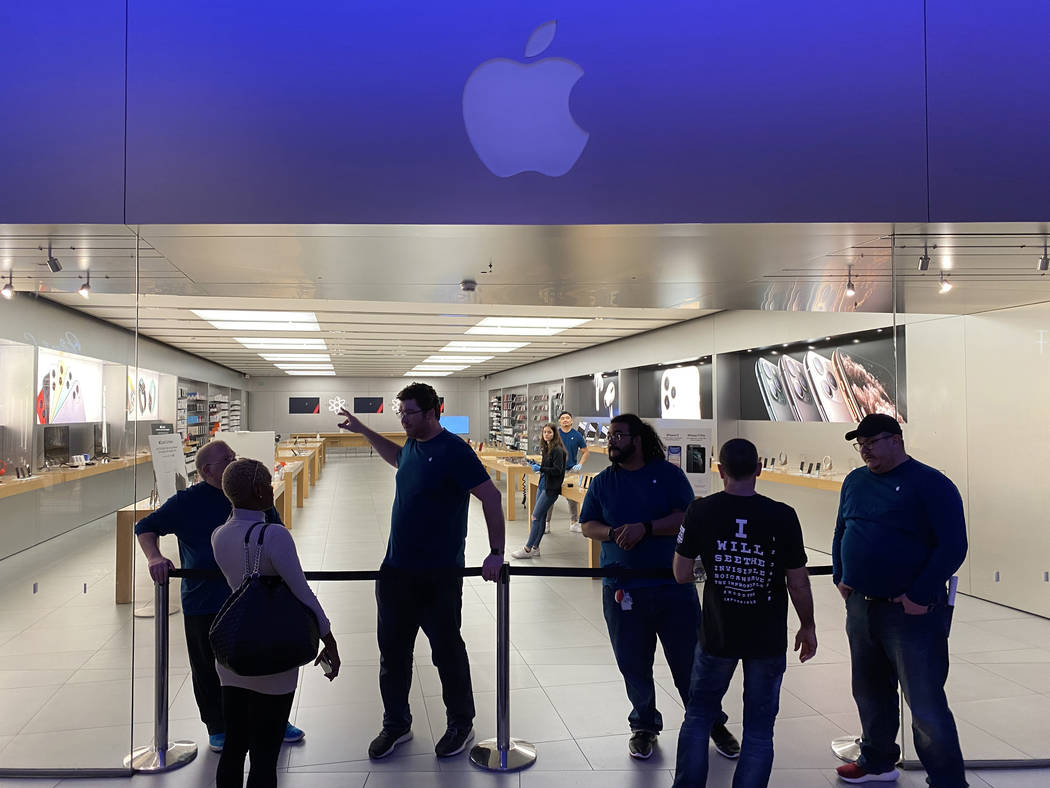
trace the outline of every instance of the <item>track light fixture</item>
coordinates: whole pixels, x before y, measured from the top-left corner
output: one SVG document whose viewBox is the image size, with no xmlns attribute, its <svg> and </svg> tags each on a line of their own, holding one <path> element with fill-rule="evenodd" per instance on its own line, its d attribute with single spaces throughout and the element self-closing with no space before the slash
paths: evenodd
<svg viewBox="0 0 1050 788">
<path fill-rule="evenodd" d="M 81 296 L 85 299 L 89 299 L 91 291 L 90 282 L 90 270 L 87 270 L 86 275 L 86 280 L 84 284 L 82 284 L 78 291 Z"/>
<path fill-rule="evenodd" d="M 930 259 L 927 248 L 924 244 L 924 251 L 918 260 L 918 271 L 925 272 L 929 269 L 930 263 Z"/>
<path fill-rule="evenodd" d="M 8 281 L 0 289 L 0 294 L 6 299 L 10 300 L 12 297 L 14 292 L 13 285 L 13 268 L 9 273 Z"/>
<path fill-rule="evenodd" d="M 57 273 L 62 270 L 62 264 L 52 253 L 52 246 L 49 240 L 47 252 L 47 264 L 52 273 Z"/>
<path fill-rule="evenodd" d="M 940 275 L 939 294 L 945 294 L 951 291 L 953 286 L 949 280 L 945 276 L 943 270 Z"/>
<path fill-rule="evenodd" d="M 1047 252 L 1047 238 L 1044 236 L 1044 246 L 1043 253 L 1037 264 L 1037 271 L 1041 273 L 1046 273 L 1050 267 L 1050 257 Z"/>
<path fill-rule="evenodd" d="M 849 266 L 845 294 L 848 297 L 852 297 L 856 295 L 856 292 L 854 284 L 852 280 L 852 268 L 853 267 Z"/>
</svg>

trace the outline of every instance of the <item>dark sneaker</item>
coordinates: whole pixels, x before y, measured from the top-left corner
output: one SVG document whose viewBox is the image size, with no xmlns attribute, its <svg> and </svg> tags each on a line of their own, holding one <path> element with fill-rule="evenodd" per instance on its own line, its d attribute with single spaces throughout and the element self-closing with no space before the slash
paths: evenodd
<svg viewBox="0 0 1050 788">
<path fill-rule="evenodd" d="M 735 759 L 739 758 L 741 749 L 739 743 L 733 734 L 726 728 L 724 724 L 715 724 L 711 730 L 710 737 L 714 745 L 717 752 L 724 757 L 730 759 Z"/>
<path fill-rule="evenodd" d="M 305 737 L 305 732 L 288 722 L 286 722 L 286 726 L 283 738 L 284 743 L 294 743 L 302 741 Z"/>
<path fill-rule="evenodd" d="M 435 746 L 435 752 L 438 757 L 448 757 L 456 755 L 462 752 L 470 741 L 474 738 L 474 732 L 472 727 L 467 729 L 452 727 L 448 727 L 444 734 Z"/>
<path fill-rule="evenodd" d="M 866 771 L 856 763 L 851 763 L 838 767 L 836 771 L 839 778 L 845 782 L 854 784 L 870 782 L 893 782 L 897 780 L 899 776 L 899 771 L 895 768 L 879 773 L 870 773 Z"/>
<path fill-rule="evenodd" d="M 379 734 L 370 744 L 368 750 L 368 755 L 370 759 L 380 759 L 385 757 L 392 753 L 397 746 L 412 739 L 413 735 L 410 729 L 396 730 L 383 728 Z"/>
<path fill-rule="evenodd" d="M 638 730 L 633 732 L 629 742 L 629 753 L 632 758 L 639 759 L 649 759 L 653 752 L 653 748 L 657 740 L 657 734 L 648 731 Z"/>
</svg>

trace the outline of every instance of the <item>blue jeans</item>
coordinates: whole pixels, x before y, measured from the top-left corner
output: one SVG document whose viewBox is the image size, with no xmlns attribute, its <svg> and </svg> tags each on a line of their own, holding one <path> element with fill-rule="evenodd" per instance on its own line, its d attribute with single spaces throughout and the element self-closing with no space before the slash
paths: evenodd
<svg viewBox="0 0 1050 788">
<path fill-rule="evenodd" d="M 952 610 L 942 598 L 928 614 L 917 616 L 906 615 L 901 605 L 879 600 L 866 600 L 862 594 L 854 591 L 846 601 L 846 629 L 850 644 L 852 669 L 852 688 L 862 725 L 861 753 L 858 764 L 868 772 L 883 772 L 894 768 L 901 751 L 894 741 L 899 728 L 898 682 L 911 711 L 913 734 L 916 751 L 928 775 L 928 782 L 937 788 L 963 788 L 967 785 L 956 726 L 944 691 L 949 665 L 947 642 Z"/>
<path fill-rule="evenodd" d="M 662 717 L 656 706 L 656 695 L 653 671 L 656 643 L 658 637 L 683 704 L 688 704 L 693 659 L 700 622 L 700 607 L 695 585 L 667 584 L 627 590 L 632 599 L 632 610 L 624 611 L 614 598 L 615 588 L 608 585 L 603 586 L 603 610 L 617 664 L 625 682 L 627 694 L 632 706 L 628 719 L 630 729 L 658 733 L 663 729 Z M 724 724 L 727 715 L 721 714 L 715 721 Z"/>
<path fill-rule="evenodd" d="M 535 548 L 539 546 L 545 531 L 545 524 L 548 513 L 559 496 L 548 493 L 543 487 L 538 490 L 535 506 L 532 515 L 532 523 L 526 547 Z"/>
<path fill-rule="evenodd" d="M 776 657 L 742 660 L 744 671 L 744 724 L 740 758 L 736 765 L 732 784 L 733 788 L 764 788 L 768 783 L 773 761 L 773 732 L 779 705 L 780 689 L 786 666 L 786 655 Z M 706 655 L 698 645 L 693 668 L 690 696 L 678 741 L 676 770 L 673 788 L 700 788 L 706 785 L 708 769 L 708 735 L 713 724 L 719 719 L 721 703 L 737 666 L 738 659 Z"/>
</svg>

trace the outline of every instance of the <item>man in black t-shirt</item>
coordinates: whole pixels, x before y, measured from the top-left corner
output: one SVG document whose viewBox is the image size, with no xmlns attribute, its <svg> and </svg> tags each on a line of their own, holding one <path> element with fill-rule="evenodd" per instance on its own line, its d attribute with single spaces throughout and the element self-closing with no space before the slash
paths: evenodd
<svg viewBox="0 0 1050 788">
<path fill-rule="evenodd" d="M 725 491 L 694 501 L 688 509 L 679 536 L 673 564 L 675 577 L 681 583 L 694 582 L 694 561 L 699 555 L 706 570 L 701 632 L 693 667 L 689 701 L 679 736 L 674 788 L 705 786 L 708 768 L 707 733 L 720 712 L 721 702 L 740 659 L 744 665 L 744 729 L 740 756 L 734 775 L 733 788 L 760 788 L 768 784 L 773 760 L 773 729 L 779 705 L 780 688 L 786 665 L 787 635 L 787 599 L 789 594 L 801 624 L 793 645 L 803 663 L 814 655 L 817 647 L 812 600 L 800 525 L 794 509 L 755 492 L 755 481 L 761 470 L 755 445 L 739 437 L 723 444 L 719 456 L 719 471 Z"/>
</svg>

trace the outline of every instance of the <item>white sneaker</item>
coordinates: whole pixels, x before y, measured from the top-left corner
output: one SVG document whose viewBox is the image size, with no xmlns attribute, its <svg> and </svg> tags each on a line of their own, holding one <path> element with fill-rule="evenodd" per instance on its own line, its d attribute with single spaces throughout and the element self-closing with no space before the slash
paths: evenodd
<svg viewBox="0 0 1050 788">
<path fill-rule="evenodd" d="M 550 534 L 551 532 L 551 527 L 549 522 L 548 521 L 545 525 L 545 529 L 544 533 L 546 534 Z"/>
<path fill-rule="evenodd" d="M 575 533 L 582 533 L 582 527 L 578 521 L 571 521 L 569 527 L 569 531 Z"/>
<path fill-rule="evenodd" d="M 539 557 L 540 553 L 539 548 L 532 548 L 524 547 L 511 553 L 511 557 L 517 559 L 530 559 L 534 557 Z"/>
</svg>

